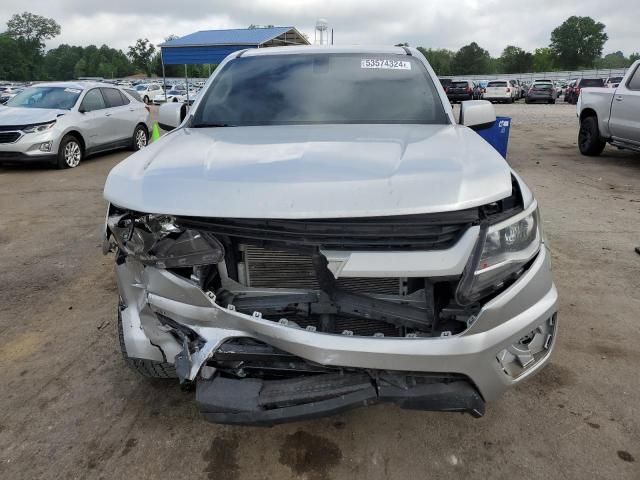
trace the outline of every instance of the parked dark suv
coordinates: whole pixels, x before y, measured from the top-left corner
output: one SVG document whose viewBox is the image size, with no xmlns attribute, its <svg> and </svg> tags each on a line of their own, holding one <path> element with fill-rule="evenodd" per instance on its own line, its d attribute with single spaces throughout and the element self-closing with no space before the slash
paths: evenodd
<svg viewBox="0 0 640 480">
<path fill-rule="evenodd" d="M 460 80 L 458 81 L 453 81 L 447 86 L 446 91 L 448 99 L 452 102 L 470 100 L 474 100 L 474 85 L 472 81 L 468 80 Z"/>
<path fill-rule="evenodd" d="M 596 78 L 583 78 L 577 80 L 575 85 L 570 89 L 569 89 L 565 95 L 565 101 L 571 104 L 576 104 L 580 93 L 580 89 L 587 87 L 605 87 L 603 79 L 599 78 L 595 79 Z"/>
</svg>

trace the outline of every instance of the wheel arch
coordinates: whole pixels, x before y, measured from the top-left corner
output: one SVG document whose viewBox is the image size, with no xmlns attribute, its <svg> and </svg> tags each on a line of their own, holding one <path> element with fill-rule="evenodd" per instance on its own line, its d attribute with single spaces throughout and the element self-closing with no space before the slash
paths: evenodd
<svg viewBox="0 0 640 480">
<path fill-rule="evenodd" d="M 86 153 L 87 146 L 84 138 L 81 133 L 77 130 L 73 129 L 71 129 L 67 131 L 60 137 L 60 143 L 65 136 L 69 136 L 70 135 L 75 137 L 80 143 L 82 150 L 83 154 L 87 154 Z"/>
<path fill-rule="evenodd" d="M 581 121 L 586 118 L 592 116 L 596 117 L 596 120 L 598 120 L 598 116 L 596 111 L 592 108 L 586 108 L 581 111 L 580 116 L 580 121 Z"/>
</svg>

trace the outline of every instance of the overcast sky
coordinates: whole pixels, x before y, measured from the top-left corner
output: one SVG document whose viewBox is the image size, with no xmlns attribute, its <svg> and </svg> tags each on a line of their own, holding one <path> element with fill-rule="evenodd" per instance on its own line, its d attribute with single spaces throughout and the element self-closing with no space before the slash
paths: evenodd
<svg viewBox="0 0 640 480">
<path fill-rule="evenodd" d="M 0 31 L 12 14 L 26 11 L 53 18 L 62 26 L 62 34 L 46 45 L 48 49 L 63 43 L 78 45 L 101 44 L 124 49 L 140 37 L 146 37 L 157 44 L 170 34 L 184 35 L 202 29 L 246 28 L 249 24 L 272 24 L 278 26 L 295 26 L 313 40 L 315 20 L 324 16 L 335 31 L 335 44 L 391 44 L 408 41 L 412 46 L 456 49 L 474 40 L 496 57 L 507 44 L 519 46 L 528 50 L 548 45 L 551 31 L 571 15 L 590 16 L 605 24 L 609 38 L 603 53 L 621 50 L 627 55 L 640 49 L 640 0 L 634 0 L 615 4 L 602 0 L 514 0 L 458 0 L 454 1 L 414 0 L 115 0 L 3 0 L 0 15 Z"/>
</svg>

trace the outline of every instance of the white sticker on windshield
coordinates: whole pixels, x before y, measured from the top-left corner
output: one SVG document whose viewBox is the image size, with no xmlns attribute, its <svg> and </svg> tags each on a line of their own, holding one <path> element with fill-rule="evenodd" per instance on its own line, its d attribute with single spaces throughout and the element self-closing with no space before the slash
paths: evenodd
<svg viewBox="0 0 640 480">
<path fill-rule="evenodd" d="M 70 93 L 78 94 L 81 93 L 81 90 L 77 89 L 69 88 L 65 88 L 64 91 Z"/>
<path fill-rule="evenodd" d="M 397 60 L 381 59 L 361 59 L 361 69 L 388 69 L 407 70 L 411 70 L 411 63 L 408 61 Z"/>
</svg>

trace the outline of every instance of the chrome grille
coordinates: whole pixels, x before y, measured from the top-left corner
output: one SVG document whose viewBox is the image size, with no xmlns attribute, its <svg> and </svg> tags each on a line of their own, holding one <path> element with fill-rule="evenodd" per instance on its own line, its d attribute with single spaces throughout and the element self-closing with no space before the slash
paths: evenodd
<svg viewBox="0 0 640 480">
<path fill-rule="evenodd" d="M 247 285 L 252 287 L 265 288 L 318 289 L 318 285 L 311 256 L 292 252 L 268 249 L 249 245 L 243 245 L 245 267 L 247 275 Z M 345 277 L 337 280 L 337 287 L 354 292 L 377 294 L 399 295 L 401 288 L 401 279 L 392 277 L 378 278 L 369 278 L 359 277 L 349 278 Z"/>
</svg>

